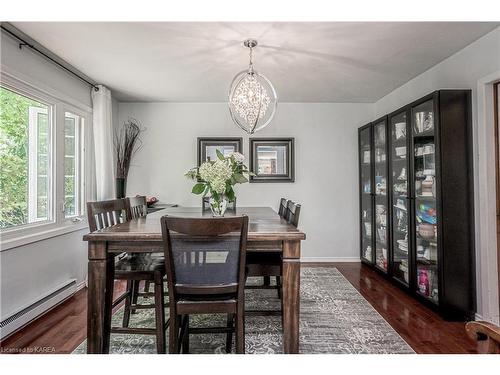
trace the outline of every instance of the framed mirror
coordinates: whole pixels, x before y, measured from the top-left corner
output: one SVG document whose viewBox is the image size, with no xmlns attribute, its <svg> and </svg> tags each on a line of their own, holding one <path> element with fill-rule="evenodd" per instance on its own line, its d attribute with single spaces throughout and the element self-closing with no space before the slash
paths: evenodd
<svg viewBox="0 0 500 375">
<path fill-rule="evenodd" d="M 256 174 L 250 177 L 250 182 L 294 182 L 294 138 L 252 138 L 250 141 L 250 170 Z"/>
<path fill-rule="evenodd" d="M 227 155 L 233 152 L 238 152 L 242 153 L 242 138 L 209 137 L 203 138 L 198 138 L 198 154 L 197 152 L 198 166 L 200 166 L 204 162 L 217 160 L 216 150 L 219 150 L 223 155 Z"/>
</svg>

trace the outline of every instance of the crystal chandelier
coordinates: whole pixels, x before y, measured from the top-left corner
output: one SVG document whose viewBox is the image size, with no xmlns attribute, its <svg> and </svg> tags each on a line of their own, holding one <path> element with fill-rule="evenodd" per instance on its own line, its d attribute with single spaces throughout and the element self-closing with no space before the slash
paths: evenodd
<svg viewBox="0 0 500 375">
<path fill-rule="evenodd" d="M 250 134 L 260 130 L 268 125 L 271 121 L 276 111 L 277 103 L 277 94 L 275 89 L 271 82 L 263 75 L 254 70 L 253 65 L 253 48 L 257 46 L 257 41 L 252 39 L 248 39 L 244 41 L 244 46 L 249 48 L 249 66 L 247 70 L 242 71 L 235 76 L 231 84 L 229 92 L 229 108 L 231 116 L 236 125 L 245 131 Z"/>
</svg>

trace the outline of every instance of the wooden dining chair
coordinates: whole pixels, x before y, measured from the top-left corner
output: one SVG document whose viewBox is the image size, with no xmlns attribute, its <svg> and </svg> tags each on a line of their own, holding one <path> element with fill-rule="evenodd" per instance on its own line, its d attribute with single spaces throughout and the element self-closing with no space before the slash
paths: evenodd
<svg viewBox="0 0 500 375">
<path fill-rule="evenodd" d="M 289 223 L 296 227 L 298 227 L 301 205 L 289 200 L 287 203 L 287 209 L 285 214 L 285 218 L 288 222 Z"/>
<path fill-rule="evenodd" d="M 247 253 L 247 276 L 264 276 L 264 282 L 262 286 L 247 285 L 246 289 L 272 289 L 276 288 L 280 299 L 282 298 L 282 249 L 278 247 L 275 249 L 260 249 L 260 251 L 255 251 Z M 289 223 L 297 227 L 299 222 L 300 212 L 300 205 L 281 197 L 278 214 Z M 270 286 L 270 277 L 276 277 L 276 286 Z M 263 313 L 263 311 L 255 311 L 254 313 Z M 266 313 L 270 313 L 268 310 Z"/>
<path fill-rule="evenodd" d="M 158 353 L 165 353 L 166 349 L 166 343 L 165 332 L 169 322 L 165 322 L 165 311 L 163 279 L 166 273 L 163 259 L 152 259 L 151 257 L 128 255 L 115 262 L 114 280 L 127 280 L 127 291 L 112 303 L 110 307 L 111 311 L 106 312 L 106 314 L 112 315 L 112 309 L 125 300 L 124 314 L 122 323 L 122 327 L 111 327 L 111 333 L 143 334 L 151 334 L 156 336 L 157 349 Z M 131 219 L 131 215 L 127 214 L 131 209 L 127 207 L 125 199 L 112 200 L 87 203 L 87 209 L 89 225 L 91 232 L 113 226 Z M 130 314 L 132 309 L 144 309 L 154 308 L 155 312 L 156 328 L 133 328 L 129 327 Z M 138 283 L 143 280 L 153 282 L 155 286 L 154 291 L 154 304 L 141 305 L 133 303 L 134 293 L 132 286 L 134 283 Z"/>
<path fill-rule="evenodd" d="M 487 340 L 488 344 L 487 350 L 489 354 L 500 354 L 500 327 L 488 322 L 484 321 L 471 321 L 466 324 L 465 328 L 467 333 L 470 338 L 474 340 L 481 341 Z"/>
<path fill-rule="evenodd" d="M 141 217 L 145 217 L 147 214 L 147 201 L 146 196 L 137 196 L 125 198 L 126 206 L 126 211 L 128 219 L 133 219 Z"/>
<path fill-rule="evenodd" d="M 204 211 L 208 211 L 211 209 L 209 199 L 210 201 L 210 197 L 202 197 L 202 210 Z M 233 202 L 228 202 L 227 210 L 235 211 L 236 209 L 236 196 Z"/>
<path fill-rule="evenodd" d="M 278 212 L 278 214 L 281 218 L 285 218 L 285 216 L 287 212 L 287 205 L 289 201 L 285 198 L 281 198 L 280 201 Z M 276 277 L 276 288 L 278 288 L 278 295 L 281 299 L 280 293 L 281 283 L 281 276 L 277 276 Z M 263 283 L 264 287 L 270 287 L 270 276 L 264 276 L 264 281 Z M 276 263 L 278 260 L 276 255 L 274 261 L 273 259 L 272 263 Z M 280 275 L 281 275 L 281 269 L 280 271 Z M 271 273 L 277 273 L 275 272 L 277 271 L 273 272 Z"/>
<path fill-rule="evenodd" d="M 193 334 L 221 332 L 226 334 L 226 352 L 230 353 L 232 345 L 232 336 L 235 331 L 236 337 L 236 353 L 245 353 L 244 326 L 244 305 L 245 261 L 248 226 L 248 217 L 243 215 L 223 218 L 183 218 L 165 215 L 161 219 L 170 308 L 169 353 L 189 353 L 189 335 Z M 216 313 L 227 314 L 227 327 L 204 327 L 190 328 L 189 323 L 189 315 L 194 314 L 213 314 Z M 203 252 L 206 256 L 195 256 Z"/>
<path fill-rule="evenodd" d="M 285 198 L 281 198 L 280 201 L 278 212 L 279 216 L 283 218 L 285 215 L 287 210 L 287 206 L 288 200 Z"/>
<path fill-rule="evenodd" d="M 128 220 L 136 219 L 141 217 L 145 217 L 148 212 L 147 204 L 147 200 L 146 196 L 141 196 L 137 195 L 139 196 L 125 198 L 126 213 Z M 132 304 L 136 305 L 139 297 L 149 297 L 153 295 L 150 291 L 152 281 L 144 281 L 144 287 L 143 292 L 140 292 L 140 281 L 131 281 L 132 299 Z M 163 254 L 159 255 L 150 253 L 143 254 L 136 254 L 136 256 L 151 257 L 158 257 L 158 261 L 163 261 Z M 130 311 L 133 315 L 136 311 L 133 307 Z M 127 290 L 129 289 L 127 286 Z"/>
</svg>

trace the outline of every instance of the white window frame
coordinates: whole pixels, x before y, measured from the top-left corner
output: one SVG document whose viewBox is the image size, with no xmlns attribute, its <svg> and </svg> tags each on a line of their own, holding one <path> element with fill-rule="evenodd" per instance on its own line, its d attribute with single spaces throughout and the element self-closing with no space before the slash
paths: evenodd
<svg viewBox="0 0 500 375">
<path fill-rule="evenodd" d="M 52 140 L 53 127 L 52 110 L 52 106 L 45 103 L 40 103 L 48 105 L 48 109 L 37 107 L 29 107 L 28 136 L 29 141 L 28 154 L 29 165 L 28 174 L 28 221 L 28 225 L 38 222 L 50 222 L 52 219 L 52 181 L 53 171 L 51 167 L 53 149 Z M 48 174 L 47 199 L 47 219 L 38 219 L 38 214 L 37 210 L 38 206 L 38 127 L 38 114 L 41 113 L 48 115 L 48 134 L 49 144 L 47 157 L 48 163 L 47 170 Z"/>
<path fill-rule="evenodd" d="M 63 189 L 61 202 L 60 203 L 63 217 L 66 222 L 78 223 L 84 221 L 86 213 L 85 204 L 87 200 L 87 187 L 88 175 L 87 170 L 88 164 L 87 148 L 86 144 L 89 143 L 90 137 L 87 124 L 88 116 L 80 110 L 65 103 L 63 110 L 64 119 L 71 117 L 75 119 L 76 128 L 75 131 L 75 143 L 76 147 L 75 158 L 75 165 L 76 179 L 75 186 L 78 186 L 76 193 L 76 201 L 75 206 L 77 211 L 75 215 L 65 217 L 65 194 L 64 187 L 65 181 L 64 160 L 63 162 L 62 179 L 63 177 L 62 187 Z M 62 144 L 63 160 L 65 156 L 64 151 L 64 124 L 63 122 L 62 130 L 63 146 Z M 68 112 L 69 116 L 65 116 Z"/>
<path fill-rule="evenodd" d="M 37 87 L 29 81 L 19 78 L 11 73 L 2 70 L 0 77 L 0 85 L 4 88 L 42 103 L 49 106 L 49 121 L 51 121 L 51 132 L 50 136 L 51 148 L 49 167 L 52 175 L 49 181 L 49 220 L 25 224 L 0 230 L 0 252 L 45 239 L 87 228 L 84 206 L 86 201 L 91 200 L 94 193 L 90 168 L 92 159 L 90 153 L 85 151 L 91 149 L 92 109 L 59 92 L 45 88 Z M 83 137 L 82 148 L 82 159 L 79 168 L 84 181 L 82 185 L 80 198 L 81 208 L 78 216 L 66 218 L 64 212 L 64 124 L 66 111 L 81 117 L 84 125 L 81 136 Z"/>
</svg>

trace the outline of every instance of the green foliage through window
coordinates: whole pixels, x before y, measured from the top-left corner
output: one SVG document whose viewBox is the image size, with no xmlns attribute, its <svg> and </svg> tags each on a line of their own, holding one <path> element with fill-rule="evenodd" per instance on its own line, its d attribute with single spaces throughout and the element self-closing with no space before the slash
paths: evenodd
<svg viewBox="0 0 500 375">
<path fill-rule="evenodd" d="M 47 173 L 49 148 L 47 106 L 43 104 L 0 86 L 0 229 L 29 223 L 29 135 L 30 108 L 42 108 L 42 116 L 38 116 L 36 121 L 40 124 L 37 128 L 38 145 L 37 166 L 30 166 L 37 169 L 37 193 L 36 202 L 32 202 L 37 212 L 35 219 L 48 215 L 47 210 L 48 193 L 47 188 L 48 178 Z M 46 177 L 39 179 L 41 175 Z"/>
</svg>

